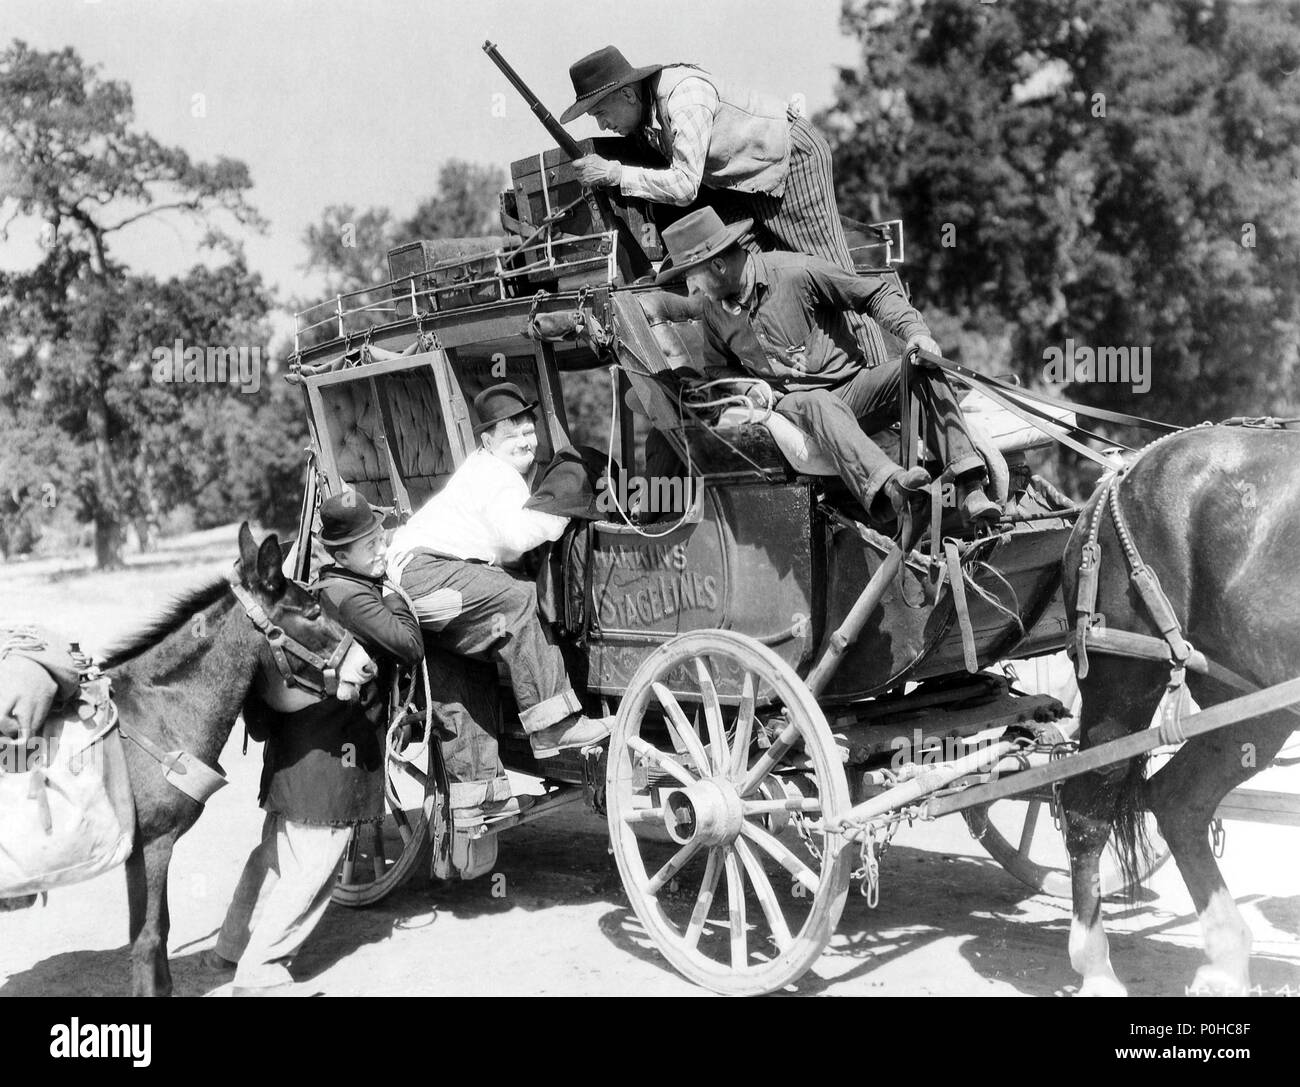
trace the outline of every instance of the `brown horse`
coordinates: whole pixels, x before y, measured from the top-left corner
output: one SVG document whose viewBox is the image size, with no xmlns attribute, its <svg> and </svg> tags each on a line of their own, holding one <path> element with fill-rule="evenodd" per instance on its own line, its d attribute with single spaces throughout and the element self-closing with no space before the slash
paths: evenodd
<svg viewBox="0 0 1300 1087">
<path fill-rule="evenodd" d="M 1162 440 L 1138 459 L 1120 485 L 1119 502 L 1139 556 L 1157 575 L 1186 639 L 1203 655 L 1263 688 L 1300 675 L 1300 578 L 1296 578 L 1295 549 L 1300 530 L 1300 432 L 1214 426 L 1183 432 Z M 1224 796 L 1270 763 L 1300 719 L 1284 709 L 1192 738 L 1148 780 L 1141 759 L 1068 780 L 1062 791 L 1073 880 L 1073 918 L 1069 943 L 1072 966 L 1084 976 L 1079 995 L 1124 995 L 1125 990 L 1111 966 L 1101 919 L 1098 861 L 1113 825 L 1121 858 L 1133 873 L 1145 848 L 1142 833 L 1143 808 L 1152 810 L 1190 893 L 1201 922 L 1207 959 L 1192 983 L 1196 992 L 1245 993 L 1249 988 L 1250 932 L 1224 883 L 1208 839 L 1207 828 Z M 1148 727 L 1171 677 L 1167 664 L 1089 652 L 1089 672 L 1082 681 L 1081 749 Z M 1101 562 L 1096 607 L 1107 628 L 1161 636 L 1133 585 L 1110 509 L 1100 521 Z M 1078 599 L 1080 558 L 1101 488 L 1082 514 L 1065 554 L 1065 602 L 1073 628 Z M 1188 690 L 1204 709 L 1243 692 L 1188 670 Z"/>
<path fill-rule="evenodd" d="M 273 695 L 280 678 L 272 662 L 269 644 L 237 601 L 230 582 L 224 576 L 187 593 L 150 624 L 110 651 L 103 664 L 112 676 L 113 693 L 123 725 L 165 751 L 182 750 L 214 768 L 242 707 L 256 683 L 262 696 Z M 133 995 L 170 995 L 172 985 L 167 956 L 168 931 L 167 876 L 174 843 L 196 822 L 204 807 L 164 779 L 163 765 L 134 742 L 124 744 L 136 809 L 135 847 L 126 864 L 130 925 Z M 246 522 L 239 529 L 238 581 L 274 625 L 311 652 L 326 656 L 348 636 L 307 591 L 283 575 L 281 546 L 273 534 L 258 547 Z M 369 659 L 355 644 L 339 666 L 339 697 L 350 697 L 368 674 Z"/>
</svg>

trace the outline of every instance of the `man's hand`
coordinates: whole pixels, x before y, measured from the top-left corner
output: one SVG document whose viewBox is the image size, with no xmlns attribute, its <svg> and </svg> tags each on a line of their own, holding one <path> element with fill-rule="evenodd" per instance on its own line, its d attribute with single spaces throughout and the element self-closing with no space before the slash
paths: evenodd
<svg viewBox="0 0 1300 1087">
<path fill-rule="evenodd" d="M 581 182 L 588 186 L 616 186 L 621 182 L 622 166 L 616 161 L 606 159 L 598 155 L 592 154 L 574 160 Z"/>
<path fill-rule="evenodd" d="M 928 334 L 919 334 L 911 337 L 907 344 L 906 350 L 910 352 L 914 347 L 926 352 L 936 355 L 942 356 L 942 352 L 940 347 L 936 341 Z"/>
<path fill-rule="evenodd" d="M 25 657 L 11 654 L 0 660 L 0 736 L 24 738 L 32 733 L 45 720 L 58 690 L 58 684 L 42 665 Z"/>
</svg>

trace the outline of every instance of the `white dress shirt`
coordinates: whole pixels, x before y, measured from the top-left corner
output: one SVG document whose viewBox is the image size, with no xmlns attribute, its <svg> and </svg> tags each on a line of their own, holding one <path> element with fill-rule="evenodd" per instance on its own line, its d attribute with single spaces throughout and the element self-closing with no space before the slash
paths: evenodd
<svg viewBox="0 0 1300 1087">
<path fill-rule="evenodd" d="M 481 449 L 470 454 L 441 490 L 396 531 L 388 550 L 389 569 L 402 565 L 414 548 L 425 548 L 450 558 L 473 559 L 496 565 L 515 563 L 525 551 L 561 537 L 569 518 L 523 508 L 530 494 L 526 479 L 504 461 Z"/>
</svg>

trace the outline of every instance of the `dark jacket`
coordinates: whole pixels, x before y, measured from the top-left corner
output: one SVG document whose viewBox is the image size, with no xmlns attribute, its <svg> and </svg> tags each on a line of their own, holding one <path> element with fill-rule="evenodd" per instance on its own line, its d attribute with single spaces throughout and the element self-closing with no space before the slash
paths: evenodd
<svg viewBox="0 0 1300 1087">
<path fill-rule="evenodd" d="M 318 587 L 322 605 L 353 633 L 378 666 L 378 677 L 364 686 L 357 701 L 345 703 L 331 697 L 290 714 L 276 714 L 265 748 L 260 800 L 264 809 L 301 823 L 335 825 L 380 820 L 383 814 L 384 729 L 387 723 L 388 691 L 397 663 L 412 667 L 421 661 L 425 652 L 418 622 L 402 599 L 382 595 L 382 581 L 328 565 L 321 571 Z"/>
</svg>

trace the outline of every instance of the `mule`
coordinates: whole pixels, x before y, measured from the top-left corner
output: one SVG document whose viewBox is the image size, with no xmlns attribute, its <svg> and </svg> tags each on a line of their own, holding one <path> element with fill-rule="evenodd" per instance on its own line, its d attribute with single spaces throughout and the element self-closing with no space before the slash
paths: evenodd
<svg viewBox="0 0 1300 1087">
<path fill-rule="evenodd" d="M 1263 688 L 1300 675 L 1300 578 L 1296 577 L 1295 546 L 1300 530 L 1300 431 L 1208 426 L 1164 438 L 1136 461 L 1119 488 L 1120 505 L 1138 553 L 1157 576 L 1188 642 L 1207 657 Z M 1061 791 L 1072 870 L 1073 914 L 1069 944 L 1070 963 L 1084 977 L 1079 995 L 1124 995 L 1126 990 L 1113 969 L 1102 924 L 1098 862 L 1112 827 L 1125 872 L 1136 872 L 1146 845 L 1143 839 L 1144 807 L 1153 812 L 1192 898 L 1201 925 L 1207 961 L 1192 980 L 1193 991 L 1217 994 L 1248 992 L 1251 934 L 1224 882 L 1206 832 L 1224 796 L 1269 764 L 1300 720 L 1284 709 L 1193 738 L 1147 780 L 1143 758 L 1068 780 Z M 1082 680 L 1081 750 L 1149 726 L 1171 676 L 1167 664 L 1092 652 L 1087 676 Z M 1105 510 L 1100 525 L 1101 560 L 1096 607 L 1108 628 L 1161 636 L 1134 587 L 1110 510 Z M 1102 487 L 1082 513 L 1065 552 L 1064 594 L 1071 629 L 1076 625 L 1080 558 Z M 1203 709 L 1243 692 L 1188 670 L 1187 688 Z"/>
<path fill-rule="evenodd" d="M 222 576 L 185 594 L 154 620 L 110 650 L 104 661 L 122 724 L 165 750 L 182 750 L 214 768 L 246 699 L 255 691 L 272 706 L 283 682 L 273 661 L 269 643 L 237 600 L 230 580 Z M 123 742 L 136 809 L 135 845 L 126 863 L 133 996 L 170 995 L 172 984 L 166 949 L 169 929 L 167 874 L 175 843 L 200 817 L 204 807 L 164 779 L 163 765 L 134 742 Z M 246 522 L 240 528 L 236 580 L 274 625 L 312 652 L 326 656 L 349 636 L 303 587 L 283 576 L 283 555 L 276 535 L 269 536 L 258 547 Z M 363 649 L 354 643 L 340 663 L 338 697 L 351 697 L 374 669 Z"/>
</svg>

